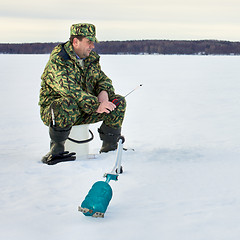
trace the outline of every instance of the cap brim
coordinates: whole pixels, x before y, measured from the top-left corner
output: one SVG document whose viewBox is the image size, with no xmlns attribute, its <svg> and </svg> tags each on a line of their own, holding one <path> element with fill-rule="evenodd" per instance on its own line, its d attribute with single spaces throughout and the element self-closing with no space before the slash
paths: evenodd
<svg viewBox="0 0 240 240">
<path fill-rule="evenodd" d="M 87 38 L 93 42 L 94 42 L 98 43 L 99 41 L 94 37 L 86 36 L 86 38 Z"/>
</svg>

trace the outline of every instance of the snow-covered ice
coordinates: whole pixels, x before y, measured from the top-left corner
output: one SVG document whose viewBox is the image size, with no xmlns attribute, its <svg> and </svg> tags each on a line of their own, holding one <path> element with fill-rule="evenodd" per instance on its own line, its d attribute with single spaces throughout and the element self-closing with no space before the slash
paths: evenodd
<svg viewBox="0 0 240 240">
<path fill-rule="evenodd" d="M 49 166 L 42 164 L 39 159 L 48 151 L 49 145 L 48 128 L 42 124 L 39 116 L 38 97 L 40 86 L 40 76 L 50 55 L 0 55 L 1 69 L 0 107 L 1 111 L 0 126 L 0 163 L 0 238 L 8 240 L 44 239 L 59 240 L 71 239 L 102 240 L 109 238 L 130 240 L 134 239 L 195 240 L 239 240 L 240 236 L 240 123 L 240 85 L 239 56 L 167 56 L 159 55 L 117 56 L 105 55 L 101 56 L 102 69 L 113 81 L 117 93 L 124 95 L 140 84 L 144 84 L 141 88 L 127 97 L 128 106 L 122 132 L 126 139 L 125 146 L 136 150 L 123 152 L 123 162 L 124 174 L 119 176 L 119 181 L 110 183 L 114 193 L 104 219 L 97 219 L 85 216 L 77 210 L 94 182 L 101 180 L 104 173 L 111 170 L 115 160 L 115 152 L 98 155 L 96 159 L 85 159 Z M 97 153 L 101 145 L 97 132 L 98 124 L 89 125 L 96 138 L 90 144 L 90 153 Z"/>
</svg>

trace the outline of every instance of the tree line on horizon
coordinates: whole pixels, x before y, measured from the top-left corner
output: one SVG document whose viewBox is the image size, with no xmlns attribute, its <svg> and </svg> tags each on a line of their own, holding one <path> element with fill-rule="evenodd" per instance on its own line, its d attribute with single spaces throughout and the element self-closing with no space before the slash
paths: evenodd
<svg viewBox="0 0 240 240">
<path fill-rule="evenodd" d="M 95 51 L 99 54 L 162 54 L 169 55 L 173 54 L 186 55 L 240 55 L 240 42 L 236 42 L 215 40 L 197 40 L 193 41 L 189 40 L 130 40 L 128 41 L 106 41 L 100 42 L 95 44 Z M 56 42 L 54 43 L 21 43 L 17 44 L 9 43 L 0 43 L 0 53 L 5 54 L 49 54 L 56 45 L 60 44 L 60 42 Z"/>
</svg>

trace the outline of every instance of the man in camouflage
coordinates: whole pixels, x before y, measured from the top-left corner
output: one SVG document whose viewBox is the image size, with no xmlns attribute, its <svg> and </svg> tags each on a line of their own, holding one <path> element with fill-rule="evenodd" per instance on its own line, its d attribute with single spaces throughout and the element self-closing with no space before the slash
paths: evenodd
<svg viewBox="0 0 240 240">
<path fill-rule="evenodd" d="M 75 160 L 74 153 L 65 152 L 64 145 L 73 125 L 78 125 L 104 121 L 99 129 L 100 138 L 103 142 L 100 152 L 107 152 L 117 149 L 117 140 L 121 133 L 121 128 L 124 117 L 126 106 L 125 99 L 121 96 L 115 94 L 112 82 L 104 73 L 101 69 L 99 62 L 99 55 L 93 51 L 94 43 L 97 42 L 95 30 L 95 26 L 91 24 L 84 24 L 72 24 L 70 32 L 70 40 L 63 44 L 56 46 L 51 53 L 50 58 L 41 77 L 42 81 L 41 85 L 39 105 L 41 118 L 45 125 L 49 126 L 50 141 L 50 151 L 42 158 L 42 162 L 48 164 L 54 164 L 63 161 Z M 117 107 L 112 101 L 117 98 L 119 104 Z"/>
</svg>

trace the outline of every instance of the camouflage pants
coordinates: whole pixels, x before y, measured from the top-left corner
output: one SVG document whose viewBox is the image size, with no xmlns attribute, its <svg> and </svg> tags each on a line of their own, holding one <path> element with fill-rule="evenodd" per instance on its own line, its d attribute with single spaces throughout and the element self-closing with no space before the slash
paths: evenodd
<svg viewBox="0 0 240 240">
<path fill-rule="evenodd" d="M 117 95 L 112 99 L 109 100 L 111 101 L 116 98 L 121 100 L 120 104 L 115 110 L 108 114 L 106 113 L 98 114 L 100 113 L 87 114 L 80 109 L 77 104 L 73 99 L 69 98 L 65 98 L 63 97 L 54 101 L 52 104 L 45 108 L 40 107 L 41 118 L 45 125 L 49 126 L 52 121 L 51 106 L 55 106 L 53 108 L 55 120 L 55 125 L 62 128 L 71 127 L 74 125 L 78 125 L 94 123 L 102 121 L 108 126 L 116 129 L 122 126 L 123 121 L 126 108 L 126 101 L 121 95 Z"/>
</svg>

